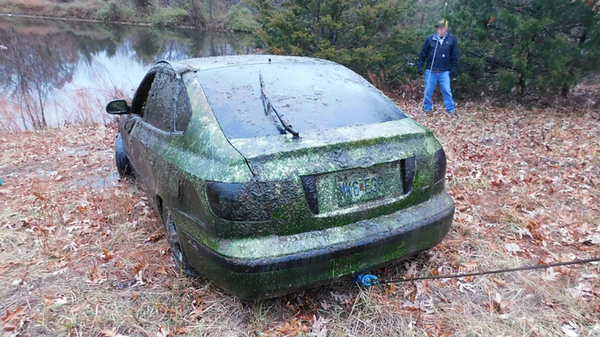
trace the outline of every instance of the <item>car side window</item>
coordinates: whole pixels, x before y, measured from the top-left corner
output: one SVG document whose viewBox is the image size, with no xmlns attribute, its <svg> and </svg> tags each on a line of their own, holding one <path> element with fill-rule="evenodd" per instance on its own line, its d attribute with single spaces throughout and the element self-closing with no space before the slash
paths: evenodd
<svg viewBox="0 0 600 337">
<path fill-rule="evenodd" d="M 146 122 L 161 130 L 168 132 L 174 132 L 174 118 L 178 89 L 178 82 L 173 72 L 166 71 L 157 73 L 151 86 L 146 103 L 143 108 L 143 117 Z"/>
<path fill-rule="evenodd" d="M 155 77 L 155 73 L 148 73 L 142 81 L 136 92 L 132 101 L 132 113 L 137 115 L 143 117 L 146 104 L 148 96 L 150 89 Z"/>
<path fill-rule="evenodd" d="M 182 132 L 186 130 L 189 123 L 191 119 L 192 114 L 190 101 L 188 96 L 186 87 L 182 80 L 178 80 L 178 87 L 179 85 L 177 103 L 175 115 L 175 131 Z"/>
</svg>

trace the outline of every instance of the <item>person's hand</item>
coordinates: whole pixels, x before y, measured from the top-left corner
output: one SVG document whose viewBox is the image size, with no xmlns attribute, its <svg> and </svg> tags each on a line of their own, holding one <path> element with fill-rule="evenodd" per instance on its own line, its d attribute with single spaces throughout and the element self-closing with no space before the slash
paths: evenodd
<svg viewBox="0 0 600 337">
<path fill-rule="evenodd" d="M 457 75 L 457 71 L 455 70 L 451 70 L 450 75 L 452 78 L 456 77 Z"/>
<path fill-rule="evenodd" d="M 419 70 L 418 68 L 418 73 L 421 77 L 423 74 L 423 69 L 421 68 Z"/>
</svg>

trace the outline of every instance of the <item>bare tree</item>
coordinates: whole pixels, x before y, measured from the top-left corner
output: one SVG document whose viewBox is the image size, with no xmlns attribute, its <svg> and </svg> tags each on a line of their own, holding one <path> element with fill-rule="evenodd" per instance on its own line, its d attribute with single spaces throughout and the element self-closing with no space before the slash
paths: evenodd
<svg viewBox="0 0 600 337">
<path fill-rule="evenodd" d="M 58 35 L 37 35 L 17 34 L 13 28 L 8 32 L 1 32 L 0 36 L 5 37 L 1 42 L 6 48 L 0 55 L 0 75 L 7 80 L 2 83 L 5 92 L 9 93 L 13 101 L 17 102 L 20 108 L 19 114 L 25 129 L 31 128 L 47 128 L 46 108 L 47 102 L 55 90 L 60 88 L 70 79 L 79 56 L 75 45 Z"/>
</svg>

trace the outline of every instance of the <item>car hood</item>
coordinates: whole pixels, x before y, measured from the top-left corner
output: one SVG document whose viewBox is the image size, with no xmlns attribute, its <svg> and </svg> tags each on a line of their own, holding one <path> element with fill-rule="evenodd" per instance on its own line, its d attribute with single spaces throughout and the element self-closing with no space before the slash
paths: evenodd
<svg viewBox="0 0 600 337">
<path fill-rule="evenodd" d="M 293 139 L 290 134 L 250 138 L 231 139 L 230 143 L 241 155 L 245 157 L 253 174 L 264 180 L 288 180 L 307 175 L 334 172 L 353 168 L 368 167 L 382 163 L 390 162 L 415 156 L 420 152 L 433 153 L 442 147 L 429 130 L 410 118 L 400 120 L 381 123 L 331 129 L 324 132 L 315 133 L 305 132 L 301 134 L 299 139 Z"/>
</svg>

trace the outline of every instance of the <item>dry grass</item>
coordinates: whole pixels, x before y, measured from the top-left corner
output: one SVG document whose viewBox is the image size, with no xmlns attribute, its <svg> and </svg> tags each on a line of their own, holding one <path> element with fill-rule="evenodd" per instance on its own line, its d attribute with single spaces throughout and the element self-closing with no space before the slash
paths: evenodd
<svg viewBox="0 0 600 337">
<path fill-rule="evenodd" d="M 131 96 L 124 88 L 126 86 L 114 80 L 105 68 L 98 66 L 90 70 L 89 77 L 94 80 L 94 87 L 83 87 L 73 90 L 54 90 L 50 93 L 54 101 L 46 107 L 45 118 L 47 125 L 58 127 L 73 124 L 85 126 L 106 125 L 115 121 L 115 117 L 105 113 L 106 102 Z M 21 101 L 21 105 L 12 102 L 24 97 L 20 95 L 11 99 L 0 98 L 0 134 L 12 134 L 27 130 L 43 127 L 40 105 L 35 99 L 36 95 L 35 90 L 27 88 L 30 92 Z"/>
<path fill-rule="evenodd" d="M 89 126 L 99 124 L 108 124 L 116 119 L 112 116 L 105 113 L 106 103 L 116 99 L 121 99 L 128 96 L 125 90 L 118 85 L 97 74 L 93 74 L 96 84 L 95 88 L 82 88 L 66 93 L 61 101 L 56 103 L 57 110 L 62 112 L 62 116 L 66 116 L 65 124 L 87 125 Z"/>
<path fill-rule="evenodd" d="M 72 127 L 54 130 L 0 136 L 0 217 L 0 311 L 23 309 L 5 322 L 5 335 L 44 336 L 114 336 L 118 334 L 133 336 L 260 336 L 277 335 L 300 336 L 491 336 L 596 336 L 600 335 L 599 265 L 594 265 L 455 280 L 410 283 L 364 289 L 346 279 L 305 292 L 267 301 L 242 301 L 226 294 L 204 279 L 194 280 L 178 275 L 172 266 L 163 229 L 143 194 L 132 182 L 116 180 L 113 159 L 114 127 Z M 438 115 L 428 117 L 416 114 L 417 105 L 404 105 L 404 109 L 433 130 L 445 146 L 449 159 L 448 189 L 458 204 L 453 230 L 442 244 L 416 258 L 374 272 L 384 278 L 509 267 L 542 261 L 551 262 L 598 255 L 600 225 L 599 111 L 563 114 L 551 111 L 524 112 L 514 109 L 496 109 L 484 106 L 466 106 L 467 112 L 457 121 Z M 516 244 L 521 251 L 508 251 L 506 243 Z"/>
<path fill-rule="evenodd" d="M 0 0 L 0 13 L 22 14 L 38 16 L 61 17 L 65 17 L 77 19 L 92 19 L 95 12 L 97 12 L 102 5 L 103 1 L 93 0 L 83 0 L 75 2 L 66 2 L 62 3 L 46 0 Z"/>
<path fill-rule="evenodd" d="M 22 127 L 20 126 L 19 119 L 15 111 L 19 111 L 19 107 L 15 104 L 11 104 L 4 98 L 0 98 L 0 133 L 16 133 L 20 131 Z"/>
</svg>

